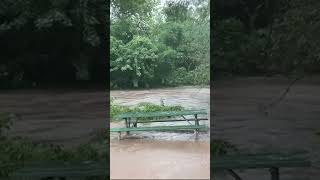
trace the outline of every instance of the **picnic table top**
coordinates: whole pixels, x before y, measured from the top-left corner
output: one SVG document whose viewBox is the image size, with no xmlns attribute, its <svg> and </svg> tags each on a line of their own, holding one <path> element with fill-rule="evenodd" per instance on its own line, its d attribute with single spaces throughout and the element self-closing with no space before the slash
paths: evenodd
<svg viewBox="0 0 320 180">
<path fill-rule="evenodd" d="M 174 130 L 192 130 L 197 129 L 206 130 L 210 129 L 205 125 L 182 125 L 178 126 L 161 126 L 145 127 L 127 128 L 114 128 L 110 129 L 110 132 L 117 132 L 134 131 L 151 131 Z"/>
<path fill-rule="evenodd" d="M 158 117 L 175 116 L 189 115 L 193 115 L 198 114 L 196 115 L 203 114 L 207 114 L 207 111 L 205 110 L 186 110 L 182 111 L 168 111 L 150 112 L 134 112 L 121 114 L 114 117 L 116 119 L 132 118 L 136 118 L 153 117 Z"/>
</svg>

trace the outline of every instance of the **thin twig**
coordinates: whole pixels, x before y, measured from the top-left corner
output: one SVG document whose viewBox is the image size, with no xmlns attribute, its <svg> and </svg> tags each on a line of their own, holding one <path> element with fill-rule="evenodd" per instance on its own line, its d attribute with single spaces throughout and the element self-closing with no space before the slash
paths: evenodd
<svg viewBox="0 0 320 180">
<path fill-rule="evenodd" d="M 282 102 L 290 91 L 291 87 L 299 80 L 300 80 L 305 76 L 301 76 L 296 78 L 287 86 L 287 88 L 285 90 L 281 95 L 281 96 L 274 101 L 269 104 L 262 107 L 264 109 L 262 109 L 266 115 L 270 112 L 267 111 L 269 111 L 276 106 L 281 103 L 281 100 Z"/>
</svg>

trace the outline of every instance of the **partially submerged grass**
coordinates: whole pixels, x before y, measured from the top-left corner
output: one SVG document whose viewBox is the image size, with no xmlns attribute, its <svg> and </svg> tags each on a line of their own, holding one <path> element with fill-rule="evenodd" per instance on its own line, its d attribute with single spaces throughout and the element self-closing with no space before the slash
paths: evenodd
<svg viewBox="0 0 320 180">
<path fill-rule="evenodd" d="M 219 156 L 235 152 L 239 151 L 238 150 L 235 145 L 233 145 L 230 143 L 222 140 L 212 139 L 211 142 L 211 156 Z"/>
<path fill-rule="evenodd" d="M 73 150 L 66 150 L 63 146 L 43 143 L 35 143 L 28 139 L 24 138 L 14 137 L 16 138 L 7 138 L 1 137 L 0 142 L 0 160 L 0 177 L 5 177 L 18 168 L 23 166 L 23 163 L 28 162 L 38 162 L 38 161 L 51 163 L 49 162 L 54 161 L 100 161 L 104 159 L 107 161 L 109 157 L 108 147 L 107 144 L 99 143 L 82 144 Z"/>
<path fill-rule="evenodd" d="M 114 117 L 117 115 L 125 113 L 134 112 L 149 112 L 168 111 L 180 111 L 185 110 L 185 108 L 181 106 L 177 105 L 175 106 L 171 106 L 159 105 L 151 103 L 143 102 L 138 104 L 138 105 L 130 107 L 131 106 L 126 106 L 118 104 L 119 103 L 114 102 L 114 100 L 111 100 L 110 112 L 110 116 L 111 120 L 114 120 Z M 148 120 L 151 118 L 145 118 L 141 119 L 140 117 L 140 120 Z"/>
</svg>

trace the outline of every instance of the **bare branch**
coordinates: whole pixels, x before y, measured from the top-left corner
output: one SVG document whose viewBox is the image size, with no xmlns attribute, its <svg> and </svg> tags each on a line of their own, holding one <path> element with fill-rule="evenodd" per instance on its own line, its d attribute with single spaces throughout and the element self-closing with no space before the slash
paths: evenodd
<svg viewBox="0 0 320 180">
<path fill-rule="evenodd" d="M 276 107 L 278 105 L 283 101 L 290 91 L 291 87 L 299 80 L 300 80 L 305 76 L 299 76 L 301 77 L 297 77 L 292 81 L 290 83 L 285 90 L 281 95 L 281 96 L 269 104 L 260 106 L 259 109 L 259 111 L 264 113 L 267 116 L 272 108 Z"/>
</svg>

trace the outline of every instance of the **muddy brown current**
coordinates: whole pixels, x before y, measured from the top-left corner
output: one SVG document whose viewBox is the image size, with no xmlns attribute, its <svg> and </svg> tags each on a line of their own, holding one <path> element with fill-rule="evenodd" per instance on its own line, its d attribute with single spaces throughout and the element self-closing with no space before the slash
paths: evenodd
<svg viewBox="0 0 320 180">
<path fill-rule="evenodd" d="M 267 114 L 262 111 L 263 105 L 271 102 L 285 90 L 288 80 L 279 78 L 249 78 L 232 80 L 216 81 L 213 85 L 214 90 L 212 96 L 214 116 L 212 120 L 214 125 L 211 129 L 211 138 L 217 138 L 226 140 L 236 145 L 241 151 L 252 152 L 279 152 L 297 150 L 309 150 L 313 168 L 288 168 L 280 169 L 281 180 L 318 180 L 320 176 L 319 162 L 320 158 L 320 135 L 316 135 L 320 128 L 320 77 L 298 81 L 291 89 L 287 97 Z M 48 91 L 22 90 L 20 91 L 0 92 L 0 110 L 18 114 L 19 118 L 14 123 L 12 134 L 28 136 L 37 141 L 48 141 L 71 146 L 88 141 L 93 132 L 106 126 L 106 104 L 105 91 Z M 192 178 L 196 179 L 208 176 L 209 159 L 208 144 L 209 135 L 203 134 L 199 141 L 194 141 L 191 133 L 147 133 L 142 135 L 137 139 L 130 139 L 119 141 L 111 139 L 111 176 L 120 178 L 129 176 L 133 178 L 142 177 L 149 178 Z M 188 108 L 208 107 L 210 94 L 208 88 L 182 87 L 174 88 L 157 89 L 146 91 L 112 91 L 111 95 L 115 97 L 118 102 L 129 105 L 133 105 L 143 101 L 159 103 L 161 96 L 166 104 L 181 104 Z M 243 178 L 264 180 L 270 178 L 267 170 L 247 170 L 239 172 Z M 228 180 L 232 178 L 222 174 L 214 174 L 216 180 Z M 123 125 L 114 122 L 112 126 Z"/>
<path fill-rule="evenodd" d="M 135 139 L 128 139 L 119 141 L 116 134 L 111 134 L 110 153 L 110 165 L 111 179 L 209 179 L 210 175 L 210 142 L 209 132 L 200 133 L 197 140 L 193 133 L 170 132 L 144 132 L 142 133 L 135 133 Z M 181 87 L 177 88 L 170 88 L 146 90 L 124 91 L 112 91 L 111 95 L 118 104 L 133 106 L 143 102 L 147 102 L 160 104 L 160 98 L 167 105 L 181 105 L 188 109 L 203 109 L 209 112 L 210 96 L 210 92 L 209 87 Z M 123 122 L 112 121 L 111 127 L 119 127 L 124 126 Z M 168 125 L 171 123 L 155 123 L 153 125 Z M 199 123 L 209 125 L 209 121 L 203 121 Z"/>
<path fill-rule="evenodd" d="M 0 111 L 13 113 L 17 115 L 17 119 L 13 123 L 13 127 L 10 133 L 12 135 L 25 136 L 29 137 L 38 142 L 46 142 L 65 145 L 67 148 L 79 145 L 81 143 L 87 142 L 95 133 L 105 128 L 107 124 L 106 117 L 106 95 L 105 91 L 87 90 L 15 90 L 11 91 L 0 91 Z"/>
</svg>

